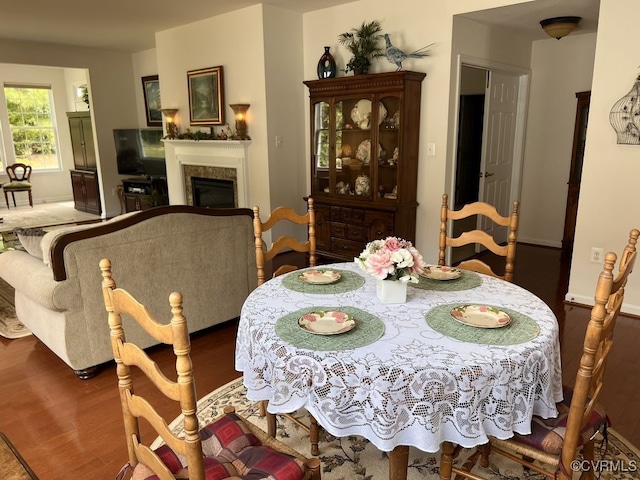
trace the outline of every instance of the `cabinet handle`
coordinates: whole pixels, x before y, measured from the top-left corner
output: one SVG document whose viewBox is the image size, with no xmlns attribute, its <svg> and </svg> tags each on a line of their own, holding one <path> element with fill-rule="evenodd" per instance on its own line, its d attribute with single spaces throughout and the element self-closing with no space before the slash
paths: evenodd
<svg viewBox="0 0 640 480">
<path fill-rule="evenodd" d="M 376 231 L 376 235 L 378 236 L 382 236 L 383 234 L 383 232 L 381 231 Z"/>
</svg>

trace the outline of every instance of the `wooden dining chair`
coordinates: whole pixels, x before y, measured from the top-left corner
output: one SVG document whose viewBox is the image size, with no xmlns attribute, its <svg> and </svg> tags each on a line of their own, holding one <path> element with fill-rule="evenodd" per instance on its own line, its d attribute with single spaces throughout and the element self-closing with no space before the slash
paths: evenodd
<svg viewBox="0 0 640 480">
<path fill-rule="evenodd" d="M 493 268 L 478 258 L 474 258 L 460 262 L 456 267 L 489 275 L 512 282 L 515 261 L 519 203 L 515 200 L 510 216 L 501 216 L 495 207 L 483 202 L 476 202 L 463 206 L 459 211 L 448 208 L 448 195 L 444 193 L 442 197 L 441 216 L 441 224 L 439 238 L 439 257 L 438 264 L 442 266 L 446 264 L 445 260 L 447 247 L 459 247 L 473 244 L 482 246 L 499 256 L 505 257 L 505 265 L 504 274 L 501 275 L 495 272 Z M 457 237 L 447 236 L 447 231 L 449 220 L 455 221 L 480 216 L 483 220 L 491 221 L 498 226 L 507 227 L 507 235 L 506 244 L 500 244 L 490 235 L 483 230 L 475 229 L 466 231 Z"/>
<path fill-rule="evenodd" d="M 489 444 L 478 449 L 482 466 L 489 466 L 489 453 L 498 453 L 539 473 L 550 479 L 568 480 L 573 478 L 571 466 L 577 455 L 578 449 L 582 447 L 584 467 L 593 465 L 595 435 L 601 428 L 606 429 L 608 420 L 598 400 L 603 388 L 603 381 L 608 356 L 612 349 L 614 328 L 624 299 L 625 287 L 629 276 L 633 269 L 637 254 L 636 247 L 640 231 L 634 228 L 630 233 L 628 243 L 621 255 L 618 275 L 613 274 L 617 255 L 611 252 L 605 254 L 604 267 L 597 280 L 594 304 L 584 340 L 582 357 L 573 388 L 563 387 L 564 400 L 557 405 L 559 413 L 558 417 L 551 419 L 534 418 L 531 427 L 532 434 L 526 435 L 517 434 L 510 439 L 502 440 L 491 437 Z M 470 473 L 474 463 L 468 461 L 463 468 L 453 467 L 453 460 L 459 448 L 446 441 L 442 448 L 440 468 L 440 480 L 450 480 L 452 472 L 463 477 L 476 479 L 483 478 Z M 579 478 L 594 479 L 594 471 L 586 470 Z"/>
<path fill-rule="evenodd" d="M 187 321 L 183 315 L 182 294 L 175 292 L 169 295 L 172 318 L 169 323 L 161 323 L 127 291 L 117 288 L 111 272 L 111 262 L 106 258 L 99 263 L 103 279 L 102 286 L 104 301 L 107 312 L 119 388 L 129 460 L 117 478 L 123 479 L 129 468 L 133 469 L 133 478 L 140 480 L 161 479 L 159 480 L 223 478 L 261 473 L 260 478 L 287 479 L 291 478 L 320 480 L 319 460 L 306 458 L 236 414 L 232 407 L 227 407 L 222 415 L 201 429 L 197 417 L 196 391 L 190 354 L 190 343 Z M 176 380 L 169 379 L 155 362 L 137 345 L 126 340 L 122 316 L 130 317 L 149 334 L 164 344 L 172 345 L 176 358 Z M 164 396 L 179 403 L 183 417 L 184 437 L 179 437 L 170 430 L 165 419 L 153 408 L 151 400 L 158 392 L 146 398 L 135 392 L 132 366 L 136 366 Z M 154 450 L 145 444 L 140 434 L 139 417 L 144 418 L 164 441 L 164 445 Z"/>
<path fill-rule="evenodd" d="M 258 285 L 262 285 L 265 281 L 265 263 L 273 260 L 275 256 L 282 252 L 289 250 L 307 254 L 309 266 L 316 266 L 315 216 L 313 199 L 309 197 L 307 213 L 303 215 L 298 214 L 295 210 L 287 207 L 277 207 L 263 223 L 260 218 L 260 211 L 258 206 L 253 206 L 254 216 L 254 230 L 258 279 Z M 262 238 L 262 234 L 272 229 L 277 225 L 282 225 L 287 223 L 307 226 L 307 241 L 301 241 L 292 236 L 281 235 L 267 247 Z M 279 266 L 273 273 L 274 277 L 297 270 L 298 266 L 288 264 Z"/>
<path fill-rule="evenodd" d="M 289 250 L 307 254 L 309 267 L 316 266 L 315 214 L 313 198 L 308 198 L 308 206 L 306 215 L 301 215 L 291 208 L 278 206 L 264 223 L 260 218 L 260 211 L 258 206 L 253 206 L 254 216 L 254 231 L 258 282 L 258 286 L 265 282 L 265 263 L 273 260 L 277 254 Z M 303 242 L 292 236 L 281 235 L 267 247 L 261 235 L 275 226 L 289 221 L 294 224 L 307 226 L 307 240 Z M 319 455 L 319 425 L 312 415 L 308 415 L 309 425 L 305 424 L 292 414 L 282 414 L 308 432 L 310 436 L 311 450 L 312 455 Z M 268 413 L 266 409 L 267 401 L 261 401 L 260 406 L 260 415 L 267 416 L 268 433 L 275 433 L 276 427 L 276 420 L 274 415 Z M 273 278 L 299 269 L 297 265 L 284 264 L 274 270 Z"/>
<path fill-rule="evenodd" d="M 6 172 L 9 179 L 9 182 L 2 185 L 7 208 L 9 208 L 8 192 L 11 194 L 14 206 L 16 208 L 15 192 L 27 192 L 30 206 L 33 207 L 32 190 L 30 179 L 32 171 L 32 166 L 21 163 L 15 163 L 11 165 L 7 165 Z"/>
</svg>

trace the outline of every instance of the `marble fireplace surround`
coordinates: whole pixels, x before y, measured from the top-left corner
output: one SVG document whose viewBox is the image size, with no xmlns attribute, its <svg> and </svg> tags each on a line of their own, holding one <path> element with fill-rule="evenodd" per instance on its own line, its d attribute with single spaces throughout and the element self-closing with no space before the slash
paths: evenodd
<svg viewBox="0 0 640 480">
<path fill-rule="evenodd" d="M 169 204 L 193 205 L 193 201 L 191 197 L 191 176 L 229 180 L 234 180 L 234 194 L 237 207 L 250 208 L 249 193 L 248 148 L 252 141 L 218 140 L 164 140 Z"/>
</svg>

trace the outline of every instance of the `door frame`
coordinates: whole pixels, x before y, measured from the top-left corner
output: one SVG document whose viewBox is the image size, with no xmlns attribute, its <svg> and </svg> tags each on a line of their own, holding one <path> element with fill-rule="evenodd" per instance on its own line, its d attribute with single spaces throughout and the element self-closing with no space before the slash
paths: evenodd
<svg viewBox="0 0 640 480">
<path fill-rule="evenodd" d="M 455 198 L 456 178 L 457 173 L 456 162 L 458 152 L 457 141 L 459 130 L 459 116 L 462 68 L 466 66 L 518 76 L 520 80 L 518 92 L 518 109 L 516 119 L 516 130 L 514 146 L 514 157 L 511 188 L 509 197 L 511 206 L 520 196 L 522 181 L 526 125 L 528 106 L 531 73 L 530 69 L 461 54 L 458 54 L 456 64 L 456 78 L 454 98 L 454 108 L 453 137 L 451 154 L 448 161 L 451 170 L 450 182 L 447 188 L 450 199 Z M 446 257 L 447 264 L 451 259 L 451 249 L 448 247 Z M 451 234 L 451 223 L 447 226 L 448 234 Z M 504 215 L 508 215 L 510 212 L 500 212 Z M 486 131 L 482 137 L 485 138 Z"/>
</svg>

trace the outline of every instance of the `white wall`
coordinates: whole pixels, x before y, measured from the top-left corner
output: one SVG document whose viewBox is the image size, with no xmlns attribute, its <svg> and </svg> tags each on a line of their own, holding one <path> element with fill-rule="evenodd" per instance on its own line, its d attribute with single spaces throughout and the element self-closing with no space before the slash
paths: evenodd
<svg viewBox="0 0 640 480">
<path fill-rule="evenodd" d="M 262 210 L 270 211 L 269 158 L 267 128 L 266 74 L 264 53 L 265 45 L 263 30 L 263 6 L 257 5 L 205 20 L 157 33 L 156 46 L 162 105 L 166 108 L 179 108 L 177 122 L 183 132 L 188 128 L 195 131 L 189 124 L 187 71 L 223 65 L 225 108 L 225 120 L 235 132 L 235 123 L 232 109 L 227 105 L 235 103 L 247 103 L 251 105 L 247 113 L 248 132 L 252 141 L 249 150 L 251 204 L 260 204 Z"/>
<path fill-rule="evenodd" d="M 577 101 L 574 93 L 591 90 L 596 34 L 568 35 L 559 41 L 551 38 L 533 42 L 531 68 L 532 76 L 526 138 L 525 159 L 521 200 L 521 216 L 518 241 L 556 247 L 560 247 L 564 229 L 564 222 Z"/>
<path fill-rule="evenodd" d="M 630 229 L 640 227 L 640 215 L 637 204 L 640 173 L 640 145 L 617 145 L 615 132 L 609 122 L 609 114 L 614 103 L 629 92 L 639 72 L 637 49 L 630 42 L 630 32 L 636 31 L 636 17 L 630 13 L 637 10 L 637 0 L 601 0 L 588 126 L 574 249 L 572 260 L 568 299 L 583 303 L 592 303 L 596 277 L 603 267 L 588 261 L 591 247 L 602 247 L 606 251 L 613 251 L 619 254 L 626 243 Z M 640 315 L 640 275 L 636 272 L 630 278 L 626 293 L 624 311 Z"/>
<path fill-rule="evenodd" d="M 267 119 L 268 158 L 270 193 L 270 202 L 272 209 L 277 206 L 289 206 L 301 214 L 306 213 L 306 204 L 303 198 L 308 192 L 309 177 L 307 173 L 304 151 L 307 131 L 301 117 L 304 111 L 306 89 L 300 80 L 303 72 L 302 37 L 302 14 L 264 5 L 264 21 L 265 92 Z M 273 238 L 282 235 L 291 235 L 306 238 L 306 228 L 285 222 L 273 230 Z M 264 221 L 269 213 L 261 207 L 261 216 Z M 276 137 L 280 138 L 280 143 L 276 143 Z"/>
<path fill-rule="evenodd" d="M 89 111 L 89 105 L 77 94 L 82 92 L 76 92 L 77 87 L 86 86 L 88 83 L 88 72 L 84 69 L 76 69 L 66 68 L 64 71 L 64 76 L 66 85 L 67 99 L 67 106 L 66 111 L 71 112 Z"/>
<path fill-rule="evenodd" d="M 158 75 L 158 69 L 156 53 L 156 49 L 152 49 L 134 53 L 132 57 L 133 65 L 133 80 L 135 85 L 137 79 L 135 87 L 137 115 L 137 124 L 124 125 L 120 128 L 147 128 L 146 115 L 144 99 L 144 93 L 142 83 L 142 78 L 147 76 Z"/>
<path fill-rule="evenodd" d="M 119 52 L 79 47 L 62 47 L 57 45 L 0 40 L 0 63 L 88 69 L 91 107 L 95 137 L 98 148 L 98 174 L 103 186 L 101 193 L 103 200 L 103 215 L 112 216 L 120 213 L 120 203 L 116 195 L 115 188 L 120 183 L 115 160 L 115 149 L 112 130 L 119 127 L 131 118 L 136 118 L 136 108 L 132 60 L 131 55 Z"/>
</svg>

